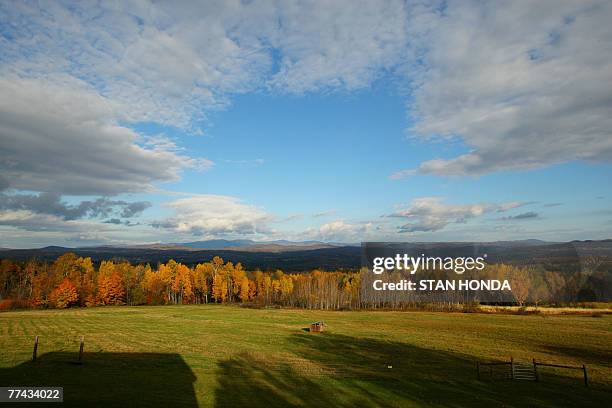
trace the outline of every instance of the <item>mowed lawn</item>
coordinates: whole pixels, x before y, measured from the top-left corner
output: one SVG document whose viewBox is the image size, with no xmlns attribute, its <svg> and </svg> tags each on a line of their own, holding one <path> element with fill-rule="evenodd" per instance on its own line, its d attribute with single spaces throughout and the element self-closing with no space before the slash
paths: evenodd
<svg viewBox="0 0 612 408">
<path fill-rule="evenodd" d="M 249 309 L 231 306 L 209 305 L 205 306 L 109 307 L 84 309 L 0 312 L 0 386 L 19 385 L 64 386 L 65 406 L 160 406 L 247 407 L 330 406 L 338 407 L 483 406 L 551 407 L 564 406 L 608 406 L 612 398 L 612 317 L 512 315 L 411 312 L 333 312 L 271 309 Z M 476 379 L 475 361 L 507 360 L 512 355 L 517 362 L 531 362 L 532 358 L 551 363 L 588 366 L 590 388 L 583 386 L 581 371 L 542 368 L 540 382 L 502 380 Z M 309 333 L 304 329 L 311 321 L 326 322 L 328 331 L 322 334 Z M 76 364 L 80 335 L 85 336 L 84 364 Z M 33 341 L 36 335 L 40 336 L 37 362 L 31 362 Z"/>
</svg>

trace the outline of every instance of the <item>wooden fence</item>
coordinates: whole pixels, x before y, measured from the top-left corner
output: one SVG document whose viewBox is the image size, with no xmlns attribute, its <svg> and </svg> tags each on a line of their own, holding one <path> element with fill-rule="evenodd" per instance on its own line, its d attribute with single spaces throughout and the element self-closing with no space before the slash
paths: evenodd
<svg viewBox="0 0 612 408">
<path fill-rule="evenodd" d="M 584 384 L 588 388 L 588 373 L 586 365 L 578 366 L 573 366 L 557 364 L 552 364 L 541 362 L 537 362 L 535 358 L 529 363 L 521 363 L 515 362 L 511 356 L 509 361 L 493 362 L 476 362 L 477 378 L 480 381 L 483 375 L 487 375 L 492 379 L 510 379 L 515 380 L 540 381 L 540 373 L 537 367 L 550 367 L 567 369 L 580 370 L 583 372 Z"/>
</svg>

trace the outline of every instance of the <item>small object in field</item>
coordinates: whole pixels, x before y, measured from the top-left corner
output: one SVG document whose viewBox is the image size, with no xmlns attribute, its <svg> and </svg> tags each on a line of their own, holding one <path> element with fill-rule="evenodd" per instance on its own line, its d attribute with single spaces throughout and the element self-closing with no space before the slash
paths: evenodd
<svg viewBox="0 0 612 408">
<path fill-rule="evenodd" d="M 392 365 L 388 365 L 387 367 L 388 369 L 392 369 Z"/>
<path fill-rule="evenodd" d="M 321 321 L 319 322 L 314 322 L 310 324 L 310 332 L 320 333 L 323 332 L 325 324 Z"/>
</svg>

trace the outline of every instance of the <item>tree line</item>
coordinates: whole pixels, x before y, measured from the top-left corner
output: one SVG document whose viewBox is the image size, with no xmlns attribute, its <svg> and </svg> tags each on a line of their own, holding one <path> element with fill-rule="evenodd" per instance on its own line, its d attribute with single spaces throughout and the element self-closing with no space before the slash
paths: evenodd
<svg viewBox="0 0 612 408">
<path fill-rule="evenodd" d="M 65 253 L 51 263 L 31 260 L 22 263 L 6 259 L 0 260 L 0 309 L 19 308 L 49 308 L 86 307 L 109 305 L 144 305 L 224 303 L 241 303 L 267 306 L 276 305 L 312 309 L 407 308 L 417 302 L 446 302 L 461 303 L 462 299 L 448 294 L 416 299 L 405 293 L 392 294 L 384 298 L 374 299 L 367 297 L 361 289 L 362 275 L 359 271 L 332 272 L 316 270 L 306 273 L 288 273 L 278 270 L 272 272 L 248 271 L 239 263 L 226 262 L 218 256 L 209 261 L 190 266 L 171 260 L 154 268 L 147 264 L 133 265 L 126 261 L 103 261 L 96 266 L 90 257 L 79 257 L 73 253 Z M 610 271 L 599 271 L 595 268 L 571 274 L 549 271 L 537 266 L 524 267 L 499 264 L 488 266 L 488 277 L 511 278 L 515 300 L 517 304 L 605 300 L 610 298 L 612 283 Z"/>
<path fill-rule="evenodd" d="M 72 253 L 66 253 L 51 263 L 30 260 L 22 264 L 6 259 L 0 261 L 0 308 L 26 307 L 43 308 L 63 308 L 75 306 L 89 307 L 107 305 L 140 305 L 226 303 L 255 303 L 265 305 L 282 305 L 294 307 L 325 309 L 339 309 L 343 307 L 357 307 L 359 274 L 352 272 L 326 272 L 318 270 L 303 274 L 286 274 L 280 270 L 272 272 L 248 271 L 239 263 L 225 262 L 221 257 L 214 257 L 211 262 L 200 263 L 192 267 L 171 260 L 158 265 L 156 269 L 147 264 L 133 265 L 128 262 L 102 261 L 97 268 L 89 257 L 79 257 Z"/>
</svg>

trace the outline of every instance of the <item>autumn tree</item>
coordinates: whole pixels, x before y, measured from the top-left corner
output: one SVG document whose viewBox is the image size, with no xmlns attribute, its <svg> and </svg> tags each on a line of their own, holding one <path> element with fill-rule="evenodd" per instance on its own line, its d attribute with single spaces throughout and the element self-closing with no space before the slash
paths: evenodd
<svg viewBox="0 0 612 408">
<path fill-rule="evenodd" d="M 565 285 L 565 280 L 562 274 L 552 271 L 545 271 L 543 277 L 548 289 L 550 296 L 551 301 L 558 302 L 562 299 L 562 290 Z"/>
<path fill-rule="evenodd" d="M 167 296 L 165 292 L 165 284 L 161 277 L 159 272 L 154 272 L 148 264 L 145 268 L 143 279 L 140 286 L 145 294 L 145 300 L 147 304 L 165 304 L 167 300 Z"/>
<path fill-rule="evenodd" d="M 171 292 L 171 286 L 174 279 L 174 275 L 173 266 L 174 262 L 175 261 L 171 260 L 165 264 L 159 264 L 157 273 L 159 280 L 163 282 L 164 288 L 164 293 L 166 298 L 164 303 L 174 303 L 173 296 Z"/>
<path fill-rule="evenodd" d="M 125 268 L 121 271 L 122 278 L 125 289 L 125 294 L 126 304 L 131 305 L 138 305 L 146 303 L 146 299 L 145 292 L 141 284 L 144 279 L 145 271 L 151 267 L 148 265 L 141 265 L 133 266 L 128 263 L 124 263 L 126 264 Z"/>
<path fill-rule="evenodd" d="M 190 268 L 185 265 L 178 263 L 174 269 L 176 270 L 171 288 L 174 294 L 174 299 L 176 303 L 191 303 L 194 295 L 194 283 L 193 274 Z"/>
<path fill-rule="evenodd" d="M 112 271 L 108 271 L 100 272 L 98 278 L 98 303 L 101 305 L 121 305 L 125 304 L 125 291 L 122 279 L 119 273 L 113 269 Z"/>
<path fill-rule="evenodd" d="M 231 282 L 228 288 L 231 292 L 231 298 L 235 299 L 239 297 L 239 294 L 242 289 L 243 278 L 246 277 L 246 273 L 241 263 L 238 263 L 232 267 L 230 271 L 231 277 Z"/>
<path fill-rule="evenodd" d="M 247 302 L 251 300 L 250 291 L 251 283 L 246 275 L 241 279 L 240 284 L 240 286 L 239 297 L 242 302 Z"/>
<path fill-rule="evenodd" d="M 73 269 L 70 274 L 71 278 L 75 285 L 79 294 L 80 306 L 91 306 L 95 305 L 96 289 L 96 276 L 94 267 L 91 258 L 87 257 L 88 258 L 77 258 L 75 261 L 76 268 Z"/>
<path fill-rule="evenodd" d="M 212 291 L 212 295 L 216 303 L 223 302 L 227 299 L 228 293 L 228 288 L 226 280 L 226 276 L 220 272 L 217 272 L 213 279 Z"/>
<path fill-rule="evenodd" d="M 49 296 L 49 300 L 52 306 L 56 307 L 61 309 L 69 307 L 72 305 L 77 304 L 79 298 L 77 290 L 74 284 L 68 278 L 64 278 L 64 280 L 51 292 Z"/>
<path fill-rule="evenodd" d="M 197 265 L 194 270 L 194 283 L 196 298 L 200 303 L 208 303 L 209 297 L 209 292 L 212 285 L 213 271 L 213 267 L 211 263 L 207 262 L 208 263 L 201 263 Z"/>
<path fill-rule="evenodd" d="M 79 271 L 78 258 L 76 254 L 70 252 L 64 254 L 60 256 L 54 261 L 52 265 L 51 270 L 55 276 L 55 278 L 58 282 L 62 280 L 67 277 L 74 277 Z"/>
<path fill-rule="evenodd" d="M 510 275 L 510 280 L 512 293 L 521 308 L 528 298 L 530 290 L 531 278 L 527 269 L 523 268 L 515 268 Z"/>
</svg>

